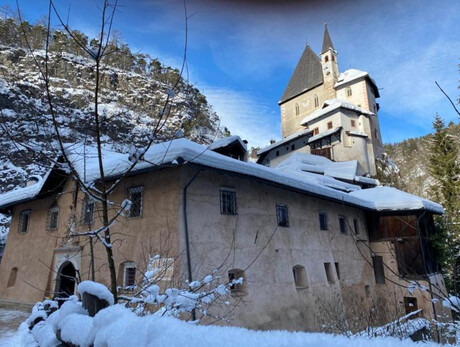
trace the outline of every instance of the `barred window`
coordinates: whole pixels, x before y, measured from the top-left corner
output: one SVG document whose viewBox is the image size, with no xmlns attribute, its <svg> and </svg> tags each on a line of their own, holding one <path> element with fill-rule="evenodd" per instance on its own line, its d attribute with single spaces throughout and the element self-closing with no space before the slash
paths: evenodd
<svg viewBox="0 0 460 347">
<path fill-rule="evenodd" d="M 232 269 L 228 271 L 228 276 L 230 285 L 230 289 L 231 293 L 244 293 L 245 291 L 245 274 L 244 270 L 238 269 Z M 234 283 L 234 282 L 238 282 L 239 283 Z"/>
<path fill-rule="evenodd" d="M 136 266 L 134 262 L 128 262 L 124 263 L 124 271 L 123 286 L 126 287 L 134 286 L 135 284 L 136 270 Z"/>
<path fill-rule="evenodd" d="M 285 227 L 289 227 L 288 208 L 286 205 L 276 205 L 276 209 L 277 215 L 278 226 Z"/>
<path fill-rule="evenodd" d="M 221 215 L 222 214 L 236 215 L 237 214 L 236 197 L 236 193 L 233 189 L 227 188 L 220 190 Z"/>
<path fill-rule="evenodd" d="M 21 211 L 20 215 L 19 224 L 19 233 L 25 233 L 28 231 L 28 227 L 29 223 L 31 210 L 29 209 L 27 210 L 25 210 Z"/>
<path fill-rule="evenodd" d="M 319 216 L 320 230 L 328 230 L 327 219 L 327 213 L 325 212 L 319 212 Z"/>
<path fill-rule="evenodd" d="M 48 213 L 47 224 L 47 229 L 50 230 L 54 230 L 58 228 L 59 210 L 59 208 L 57 204 L 55 203 L 53 203 L 50 208 Z"/>
<path fill-rule="evenodd" d="M 82 215 L 81 224 L 90 224 L 93 222 L 94 214 L 94 201 L 88 196 L 86 196 L 83 201 L 82 211 Z"/>
<path fill-rule="evenodd" d="M 129 198 L 131 202 L 131 207 L 129 213 L 129 217 L 138 217 L 142 216 L 143 200 L 143 195 L 144 187 L 142 186 L 137 186 L 135 187 L 129 188 L 129 193 L 130 197 Z"/>
</svg>

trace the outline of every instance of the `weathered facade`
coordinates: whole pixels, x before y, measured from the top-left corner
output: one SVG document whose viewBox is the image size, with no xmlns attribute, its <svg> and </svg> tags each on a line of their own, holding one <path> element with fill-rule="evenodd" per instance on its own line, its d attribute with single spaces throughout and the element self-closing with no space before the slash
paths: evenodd
<svg viewBox="0 0 460 347">
<path fill-rule="evenodd" d="M 432 304 L 432 292 L 416 289 L 411 293 L 406 289 L 412 276 L 428 288 L 439 279 L 438 270 L 429 249 L 429 235 L 433 232 L 431 222 L 433 213 L 442 213 L 439 205 L 411 196 L 399 204 L 398 211 L 391 211 L 357 194 L 363 191 L 358 187 L 331 179 L 323 181 L 323 176 L 310 173 L 293 174 L 230 158 L 184 140 L 178 140 L 168 147 L 170 152 L 157 155 L 164 164 L 147 166 L 127 177 L 111 197 L 114 214 L 123 200 L 140 192 L 130 214 L 120 219 L 111 229 L 114 239 L 113 246 L 120 288 L 130 285 L 138 270 L 144 269 L 149 254 L 160 254 L 166 262 L 171 261 L 169 275 L 163 279 L 163 285 L 183 285 L 186 278 L 198 279 L 218 268 L 223 278 L 244 277 L 244 282 L 232 291 L 233 302 L 237 304 L 229 316 L 231 324 L 259 329 L 317 330 L 332 316 L 341 321 L 376 307 L 379 313 L 376 323 L 392 320 L 416 307 L 422 309 L 420 315 L 430 318 L 445 312 L 440 304 Z M 2 211 L 12 211 L 11 229 L 0 271 L 0 299 L 29 303 L 58 295 L 70 295 L 76 287 L 69 277 L 78 280 L 91 279 L 90 245 L 87 237 L 70 237 L 71 232 L 97 228 L 100 223 L 97 202 L 90 210 L 83 194 L 71 179 L 54 172 L 30 195 L 35 186 L 23 188 L 22 194 L 0 196 Z M 95 279 L 108 285 L 109 277 L 103 246 L 94 239 Z M 401 245 L 406 243 L 425 252 L 417 257 L 411 258 Z M 409 222 L 410 228 L 403 232 L 400 224 L 387 222 L 386 217 Z M 415 273 L 409 273 L 407 263 L 416 258 Z M 371 195 L 378 200 L 381 190 L 374 188 Z M 52 228 L 54 219 L 57 205 L 58 215 L 56 228 Z M 438 284 L 439 290 L 445 290 L 442 282 Z M 328 182 L 333 182 L 336 188 L 328 187 Z M 28 211 L 26 228 L 24 211 Z M 190 259 L 185 256 L 188 248 Z"/>
<path fill-rule="evenodd" d="M 319 56 L 307 45 L 279 102 L 281 113 L 282 139 L 277 146 L 270 146 L 259 151 L 259 162 L 267 165 L 274 166 L 285 156 L 297 151 L 325 156 L 335 161 L 358 160 L 362 170 L 367 174 L 376 175 L 376 167 L 375 160 L 380 157 L 383 151 L 383 147 L 377 114 L 379 106 L 376 100 L 379 96 L 377 85 L 367 72 L 351 69 L 340 73 L 338 65 L 338 53 L 334 48 L 326 25 L 324 35 L 323 46 Z M 289 148 L 284 154 L 279 151 L 284 147 L 285 139 L 307 129 L 312 131 L 310 137 L 302 147 Z"/>
</svg>

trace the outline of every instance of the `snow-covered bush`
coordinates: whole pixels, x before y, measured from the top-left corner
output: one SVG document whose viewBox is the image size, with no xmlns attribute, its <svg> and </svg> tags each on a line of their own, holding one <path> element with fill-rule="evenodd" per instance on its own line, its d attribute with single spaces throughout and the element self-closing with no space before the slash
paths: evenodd
<svg viewBox="0 0 460 347">
<path fill-rule="evenodd" d="M 231 305 L 227 297 L 230 292 L 231 287 L 242 283 L 242 278 L 235 279 L 231 281 L 225 281 L 214 271 L 201 279 L 190 282 L 185 282 L 185 288 L 171 288 L 162 289 L 161 281 L 168 267 L 173 265 L 159 266 L 158 267 L 160 256 L 149 257 L 146 270 L 142 275 L 140 283 L 130 288 L 132 295 L 119 296 L 118 299 L 127 303 L 127 305 L 140 315 L 151 314 L 165 316 L 181 317 L 181 314 L 194 312 L 200 314 L 198 318 L 206 316 L 210 314 L 209 309 L 212 305 L 219 306 L 223 305 L 226 306 Z M 214 316 L 212 318 L 223 318 Z"/>
<path fill-rule="evenodd" d="M 91 317 L 89 312 L 75 296 L 69 297 L 58 310 L 58 302 L 46 300 L 35 305 L 30 316 L 21 327 L 24 334 L 28 327 L 34 340 L 42 347 L 55 346 L 62 342 L 76 346 L 118 345 L 122 347 L 124 339 L 129 338 L 128 345 L 136 345 L 143 346 L 144 344 L 133 344 L 132 335 L 121 337 L 117 332 L 122 331 L 128 327 L 134 331 L 142 330 L 142 326 L 151 327 L 155 322 L 155 318 L 173 317 L 178 318 L 184 313 L 189 313 L 195 310 L 201 314 L 199 318 L 207 315 L 209 307 L 220 302 L 229 305 L 225 299 L 231 286 L 242 282 L 242 278 L 225 283 L 220 283 L 220 277 L 214 274 L 208 275 L 201 279 L 186 284 L 186 288 L 168 288 L 162 291 L 159 284 L 163 269 L 154 266 L 159 257 L 149 257 L 148 265 L 140 285 L 134 287 L 134 296 L 120 296 L 119 300 L 124 300 L 125 304 L 114 305 L 114 299 L 110 291 L 102 284 L 90 281 L 83 281 L 78 285 L 77 290 L 82 296 L 86 293 L 108 303 L 110 306 L 101 310 Z M 139 342 L 147 336 L 151 336 L 153 331 L 140 333 Z"/>
</svg>

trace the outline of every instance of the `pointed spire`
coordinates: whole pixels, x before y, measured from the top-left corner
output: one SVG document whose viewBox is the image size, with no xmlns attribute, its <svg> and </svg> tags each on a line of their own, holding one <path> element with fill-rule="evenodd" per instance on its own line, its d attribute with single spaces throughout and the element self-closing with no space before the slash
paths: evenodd
<svg viewBox="0 0 460 347">
<path fill-rule="evenodd" d="M 331 48 L 334 50 L 334 46 L 333 46 L 328 30 L 327 23 L 326 20 L 324 24 L 325 28 L 323 42 L 321 53 L 322 54 L 326 52 Z"/>
</svg>

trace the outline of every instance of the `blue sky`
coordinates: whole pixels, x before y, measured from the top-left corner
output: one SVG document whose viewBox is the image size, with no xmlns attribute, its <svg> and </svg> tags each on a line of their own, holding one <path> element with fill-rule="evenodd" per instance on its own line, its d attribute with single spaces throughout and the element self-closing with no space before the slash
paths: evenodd
<svg viewBox="0 0 460 347">
<path fill-rule="evenodd" d="M 232 0 L 188 0 L 189 28 L 188 64 L 190 81 L 205 94 L 227 127 L 234 133 L 248 140 L 250 146 L 265 146 L 271 138 L 281 139 L 279 107 L 277 103 L 307 42 L 318 54 L 321 47 L 325 20 L 327 21 L 332 40 L 339 55 L 339 70 L 354 68 L 369 72 L 381 90 L 379 119 L 384 142 L 395 142 L 429 133 L 436 111 L 448 122 L 458 120 L 450 104 L 433 83 L 436 79 L 453 99 L 458 100 L 460 49 L 460 1 L 356 1 Z M 180 64 L 183 50 L 184 34 L 183 0 L 120 0 L 114 26 L 133 50 L 157 56 L 162 62 L 175 66 Z M 100 1 L 82 0 L 78 1 L 54 0 L 66 16 L 70 5 L 69 23 L 73 28 L 86 32 L 89 36 L 97 34 Z M 47 12 L 47 0 L 18 0 L 26 18 L 33 21 Z M 14 0 L 4 0 L 2 4 L 17 8 Z"/>
</svg>

